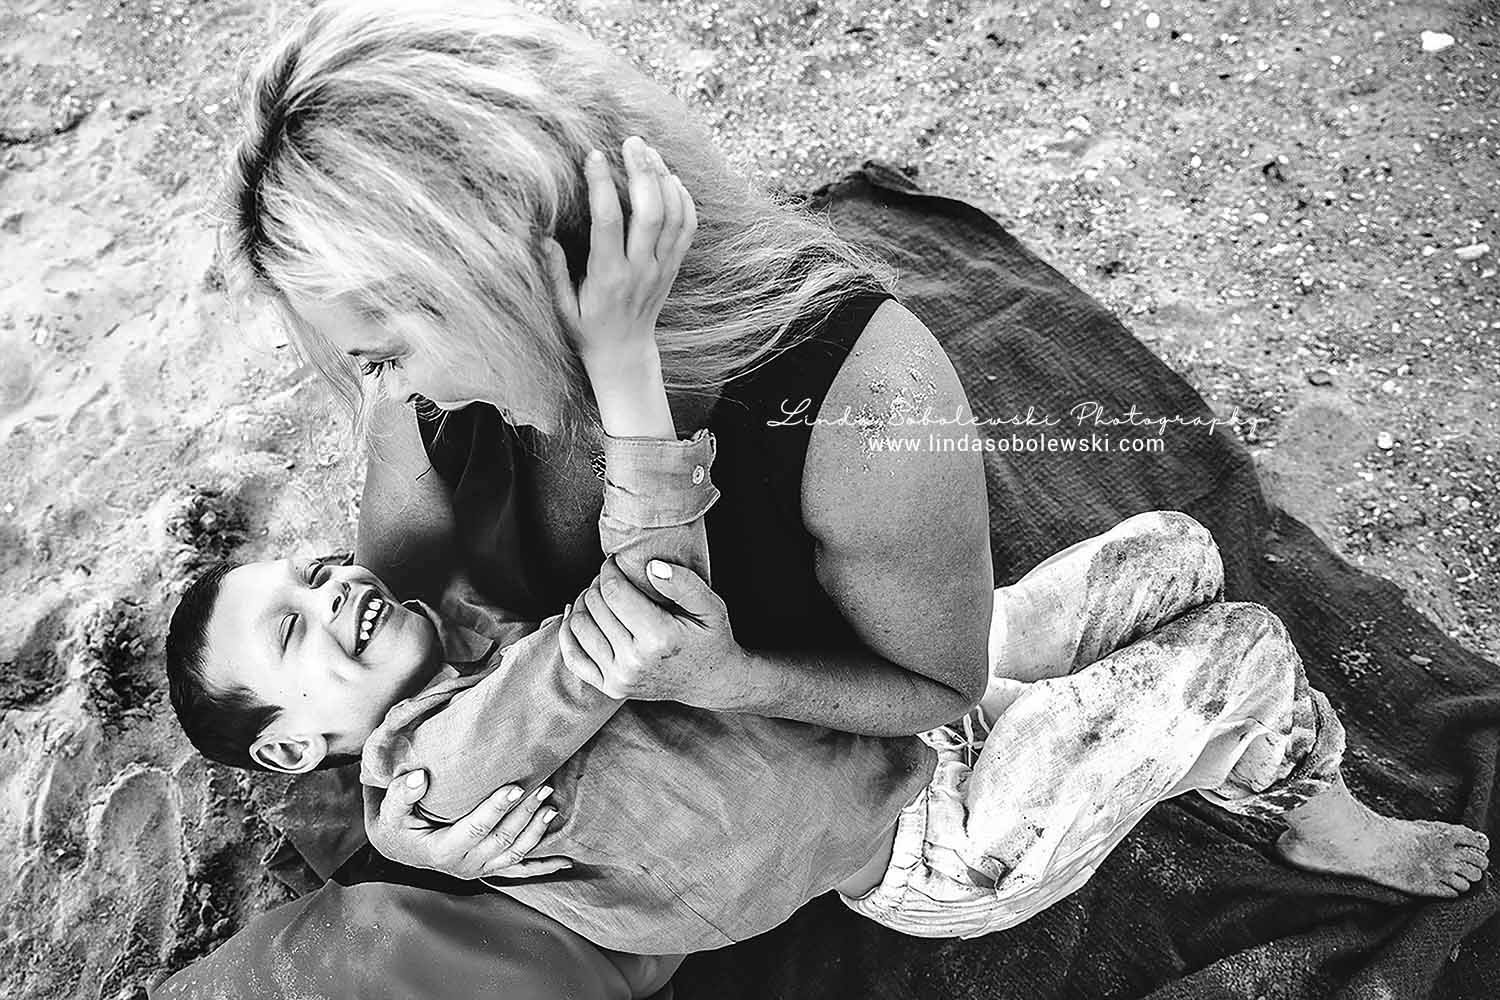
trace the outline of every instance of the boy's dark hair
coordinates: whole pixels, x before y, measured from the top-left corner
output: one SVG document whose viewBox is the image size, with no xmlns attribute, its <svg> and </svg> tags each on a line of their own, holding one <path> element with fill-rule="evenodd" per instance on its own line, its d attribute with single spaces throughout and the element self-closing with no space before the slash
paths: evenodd
<svg viewBox="0 0 1500 1000">
<path fill-rule="evenodd" d="M 230 766 L 268 771 L 250 755 L 250 747 L 268 725 L 275 721 L 281 710 L 256 698 L 252 692 L 241 686 L 218 687 L 206 678 L 208 629 L 225 576 L 240 564 L 226 560 L 213 565 L 189 584 L 172 616 L 165 647 L 170 701 L 182 727 L 193 746 L 207 758 Z"/>
</svg>

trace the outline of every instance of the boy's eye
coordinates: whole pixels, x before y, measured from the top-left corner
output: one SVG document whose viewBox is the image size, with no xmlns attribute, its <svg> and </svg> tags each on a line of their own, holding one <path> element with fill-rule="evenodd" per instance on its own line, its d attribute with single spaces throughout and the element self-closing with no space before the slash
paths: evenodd
<svg viewBox="0 0 1500 1000">
<path fill-rule="evenodd" d="M 388 371 L 399 367 L 399 360 L 393 358 L 377 361 L 362 360 L 359 365 L 363 376 L 379 378 Z"/>
<path fill-rule="evenodd" d="M 314 559 L 309 563 L 305 572 L 305 579 L 308 584 L 316 587 L 326 580 L 329 571 L 324 560 Z"/>
</svg>

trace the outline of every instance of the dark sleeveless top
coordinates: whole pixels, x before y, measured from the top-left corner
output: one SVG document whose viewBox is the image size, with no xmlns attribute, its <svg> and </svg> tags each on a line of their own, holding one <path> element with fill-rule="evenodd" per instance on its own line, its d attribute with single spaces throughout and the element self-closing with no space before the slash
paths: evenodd
<svg viewBox="0 0 1500 1000">
<path fill-rule="evenodd" d="M 633 953 L 686 952 L 718 947 L 769 929 L 869 860 L 899 811 L 931 778 L 934 753 L 916 737 L 886 738 L 839 733 L 822 727 L 748 715 L 720 715 L 667 702 L 630 702 L 553 777 L 567 821 L 559 832 L 577 866 L 567 879 L 516 884 L 504 890 L 606 947 Z M 736 640 L 751 649 L 850 649 L 861 643 L 815 579 L 813 538 L 802 525 L 800 491 L 811 418 L 884 292 L 850 296 L 818 330 L 728 385 L 707 420 L 718 442 L 712 477 L 723 495 L 705 519 L 714 587 L 725 600 Z M 435 469 L 452 488 L 459 541 L 468 550 L 472 583 L 499 607 L 540 621 L 577 596 L 602 562 L 596 526 L 598 511 L 577 500 L 599 490 L 563 490 L 565 511 L 542 509 L 541 470 L 525 430 L 510 429 L 491 406 L 472 406 L 423 431 Z M 773 425 L 795 409 L 809 418 Z M 591 545 L 580 544 L 586 517 Z"/>
<path fill-rule="evenodd" d="M 707 421 L 718 442 L 713 476 L 723 495 L 706 519 L 714 588 L 725 600 L 736 640 L 747 648 L 851 648 L 860 642 L 814 577 L 814 541 L 802 523 L 801 484 L 812 421 L 838 371 L 887 292 L 855 292 L 811 334 L 726 386 Z M 451 488 L 459 544 L 477 589 L 498 606 L 536 621 L 556 613 L 591 581 L 603 559 L 594 530 L 591 549 L 563 560 L 532 527 L 537 522 L 526 452 L 536 450 L 531 430 L 509 426 L 494 408 L 479 403 L 420 425 L 433 468 Z M 585 514 L 590 524 L 597 522 L 597 506 Z M 786 418 L 802 401 L 801 418 Z M 767 421 L 785 421 L 787 426 L 767 426 Z"/>
</svg>

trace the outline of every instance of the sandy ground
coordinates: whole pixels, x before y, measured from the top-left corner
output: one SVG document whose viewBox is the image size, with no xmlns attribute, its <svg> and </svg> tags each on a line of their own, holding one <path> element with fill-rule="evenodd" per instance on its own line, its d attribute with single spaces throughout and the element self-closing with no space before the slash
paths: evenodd
<svg viewBox="0 0 1500 1000">
<path fill-rule="evenodd" d="M 908 168 L 924 186 L 983 206 L 1126 321 L 1218 409 L 1263 419 L 1248 440 L 1275 495 L 1347 557 L 1393 579 L 1450 632 L 1491 658 L 1500 653 L 1497 478 L 1500 333 L 1496 272 L 1500 249 L 1496 6 L 1483 3 L 1079 3 L 631 2 L 541 3 L 626 49 L 711 123 L 735 162 L 767 184 L 804 191 L 875 156 Z M 219 0 L 5 0 L 0 10 L 0 458 L 0 873 L 0 979 L 8 996 L 137 997 L 147 981 L 203 952 L 286 892 L 258 867 L 279 785 L 199 763 L 176 732 L 161 686 L 161 635 L 171 596 L 194 567 L 218 555 L 332 549 L 350 540 L 359 465 L 340 414 L 259 312 L 230 305 L 215 263 L 213 201 L 224 142 L 234 133 L 236 67 L 297 5 Z M 1422 30 L 1450 33 L 1452 46 L 1424 52 Z"/>
</svg>

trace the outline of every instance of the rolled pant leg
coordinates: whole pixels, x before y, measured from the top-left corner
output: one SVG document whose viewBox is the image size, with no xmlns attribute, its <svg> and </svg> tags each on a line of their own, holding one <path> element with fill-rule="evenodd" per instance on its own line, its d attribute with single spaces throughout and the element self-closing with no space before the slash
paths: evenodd
<svg viewBox="0 0 1500 1000">
<path fill-rule="evenodd" d="M 1238 813 L 1282 813 L 1327 787 L 1337 774 L 1344 732 L 1323 698 L 1308 687 L 1300 660 L 1281 621 L 1263 605 L 1220 601 L 1190 611 L 1137 641 L 1072 674 L 1028 684 L 995 723 L 965 788 L 967 812 L 961 863 L 995 882 L 995 930 L 1020 921 L 1076 890 L 1156 801 L 1194 789 Z"/>
<path fill-rule="evenodd" d="M 997 589 L 990 641 L 990 671 L 992 679 L 1026 681 L 1066 675 L 1143 636 L 1188 610 L 1223 597 L 1223 565 L 1211 533 L 1191 516 L 1178 511 L 1149 511 L 1126 518 L 1107 531 L 1081 541 L 1047 558 L 1014 584 Z"/>
</svg>

